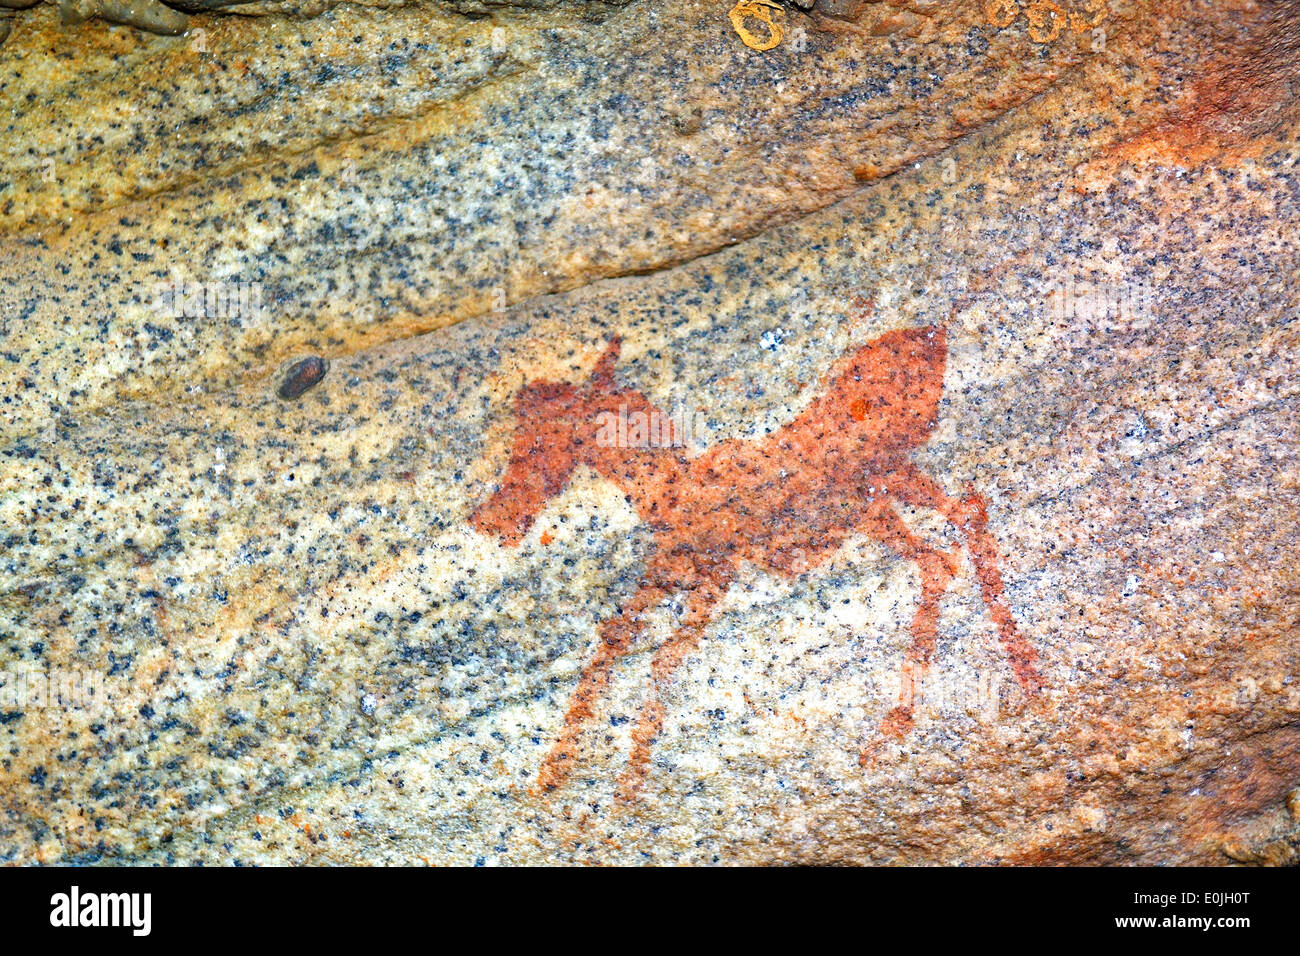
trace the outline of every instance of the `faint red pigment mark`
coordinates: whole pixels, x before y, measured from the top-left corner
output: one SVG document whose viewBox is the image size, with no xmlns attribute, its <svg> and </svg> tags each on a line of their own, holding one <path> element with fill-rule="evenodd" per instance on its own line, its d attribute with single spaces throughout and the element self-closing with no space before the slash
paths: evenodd
<svg viewBox="0 0 1300 956">
<path fill-rule="evenodd" d="M 1134 130 L 1076 170 L 1072 187 L 1078 193 L 1105 188 L 1121 167 L 1148 164 L 1189 169 L 1211 161 L 1221 168 L 1236 168 L 1269 155 L 1285 138 L 1300 86 L 1300 6 L 1289 4 L 1261 4 L 1215 26 L 1227 34 L 1205 42 L 1206 51 L 1197 61 L 1197 75 L 1173 84 L 1178 94 L 1155 123 Z"/>
<path fill-rule="evenodd" d="M 922 594 L 911 625 L 912 643 L 903 664 L 900 697 L 881 722 L 881 737 L 898 741 L 912 730 L 915 692 L 935 653 L 940 601 L 957 569 L 955 556 L 916 537 L 897 513 L 899 504 L 934 509 L 963 534 L 985 602 L 1020 686 L 1032 696 L 1040 687 L 1035 650 L 1020 636 L 1003 596 L 1003 584 L 984 499 L 969 486 L 962 497 L 951 497 L 909 459 L 910 452 L 925 442 L 935 427 L 946 359 L 946 332 L 939 326 L 888 332 L 843 357 L 825 378 L 819 396 L 791 423 L 757 441 L 727 440 L 691 460 L 678 448 L 620 448 L 596 441 L 601 413 L 658 412 L 641 392 L 618 386 L 614 373 L 621 342 L 614 337 L 585 385 L 538 381 L 524 385 L 515 397 L 516 426 L 511 454 L 498 490 L 473 511 L 471 525 L 513 547 L 520 543 L 547 502 L 561 491 L 580 463 L 618 484 L 654 533 L 653 549 L 638 589 L 613 616 L 600 623 L 598 644 L 571 698 L 560 735 L 539 770 L 536 785 L 544 792 L 562 785 L 578 757 L 581 733 L 609 681 L 614 662 L 630 651 L 650 612 L 676 596 L 685 608 L 675 630 L 653 655 L 650 686 L 632 736 L 633 748 L 618 790 L 621 798 L 634 799 L 647 771 L 652 744 L 663 726 L 663 695 L 677 666 L 699 642 L 718 603 L 743 564 L 791 578 L 829 559 L 848 537 L 866 534 L 919 567 Z"/>
</svg>

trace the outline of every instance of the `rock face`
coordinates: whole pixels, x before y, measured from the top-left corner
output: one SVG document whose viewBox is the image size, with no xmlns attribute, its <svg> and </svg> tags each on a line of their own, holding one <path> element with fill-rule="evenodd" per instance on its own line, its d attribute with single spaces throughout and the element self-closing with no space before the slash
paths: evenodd
<svg viewBox="0 0 1300 956">
<path fill-rule="evenodd" d="M 978 4 L 935 21 L 899 20 L 883 38 L 844 33 L 841 21 L 800 17 L 782 46 L 757 57 L 711 2 L 638 3 L 598 23 L 577 17 L 568 5 L 474 19 L 439 7 L 337 7 L 311 20 L 212 20 L 198 37 L 168 38 L 83 29 L 77 54 L 62 60 L 52 10 L 44 33 L 34 17 L 5 49 L 0 94 L 8 102 L 49 104 L 16 113 L 0 150 L 7 185 L 0 193 L 0 223 L 14 233 L 0 306 L 10 321 L 10 350 L 24 361 L 0 364 L 0 386 L 22 394 L 0 414 L 0 435 L 32 434 L 52 418 L 133 398 L 177 394 L 196 380 L 216 388 L 261 378 L 303 349 L 350 352 L 605 277 L 652 272 L 717 250 L 827 205 L 928 154 L 1049 87 L 1084 56 L 1077 43 L 1037 46 L 1015 31 L 989 30 Z M 181 329 L 159 321 L 161 290 L 215 285 L 259 290 L 261 308 L 189 308 Z"/>
<path fill-rule="evenodd" d="M 1295 3 L 865 3 L 774 10 L 783 40 L 767 52 L 746 47 L 718 2 L 330 8 L 311 18 L 271 14 L 254 21 L 195 13 L 188 37 L 60 28 L 38 8 L 0 51 L 0 96 L 5 101 L 0 466 L 0 858 L 12 862 L 1185 863 L 1294 862 L 1300 849 L 1300 614 L 1298 305 L 1300 12 Z"/>
</svg>

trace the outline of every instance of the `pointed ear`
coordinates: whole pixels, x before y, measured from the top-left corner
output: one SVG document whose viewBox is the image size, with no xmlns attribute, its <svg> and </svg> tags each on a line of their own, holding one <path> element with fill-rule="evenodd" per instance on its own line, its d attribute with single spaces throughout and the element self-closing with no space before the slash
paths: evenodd
<svg viewBox="0 0 1300 956">
<path fill-rule="evenodd" d="M 865 296 L 858 294 L 853 299 L 851 304 L 854 311 L 849 320 L 850 327 L 855 329 L 859 327 L 873 316 L 875 311 L 875 295 Z"/>
<path fill-rule="evenodd" d="M 607 347 L 594 367 L 589 380 L 589 390 L 612 390 L 614 386 L 614 369 L 617 363 L 621 348 L 621 337 L 616 335 L 611 338 Z"/>
</svg>

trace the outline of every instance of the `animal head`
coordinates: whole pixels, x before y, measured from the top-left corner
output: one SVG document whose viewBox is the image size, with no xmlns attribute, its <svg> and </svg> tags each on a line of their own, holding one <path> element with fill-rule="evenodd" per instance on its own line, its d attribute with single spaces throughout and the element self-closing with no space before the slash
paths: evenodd
<svg viewBox="0 0 1300 956">
<path fill-rule="evenodd" d="M 520 543 L 547 501 L 562 491 L 582 457 L 595 440 L 598 410 L 615 394 L 614 369 L 620 350 L 620 338 L 613 337 L 586 382 L 581 385 L 541 380 L 527 383 L 517 391 L 514 402 L 516 422 L 510 457 L 497 490 L 474 510 L 469 521 L 478 532 L 497 536 L 511 547 Z"/>
</svg>

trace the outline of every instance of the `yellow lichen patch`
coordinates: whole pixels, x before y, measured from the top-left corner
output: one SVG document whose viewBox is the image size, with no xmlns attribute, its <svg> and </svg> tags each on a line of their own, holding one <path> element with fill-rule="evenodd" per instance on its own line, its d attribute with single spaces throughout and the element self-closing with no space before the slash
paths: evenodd
<svg viewBox="0 0 1300 956">
<path fill-rule="evenodd" d="M 1098 28 L 1108 15 L 1107 0 L 1086 0 L 1082 9 L 1089 17 L 1076 10 L 1067 10 L 1052 0 L 1030 0 L 1024 5 L 1028 34 L 1034 42 L 1045 44 L 1055 42 L 1067 25 L 1077 34 Z M 1010 26 L 1021 14 L 1021 0 L 986 0 L 985 15 L 989 24 L 1000 29 Z"/>
<path fill-rule="evenodd" d="M 778 45 L 783 37 L 783 32 L 779 24 L 773 20 L 773 12 L 782 13 L 781 7 L 771 0 L 739 0 L 729 13 L 731 22 L 736 32 L 747 46 L 758 51 L 770 50 Z M 747 29 L 745 22 L 749 17 L 767 25 L 769 35 L 765 40 L 756 36 Z"/>
</svg>

